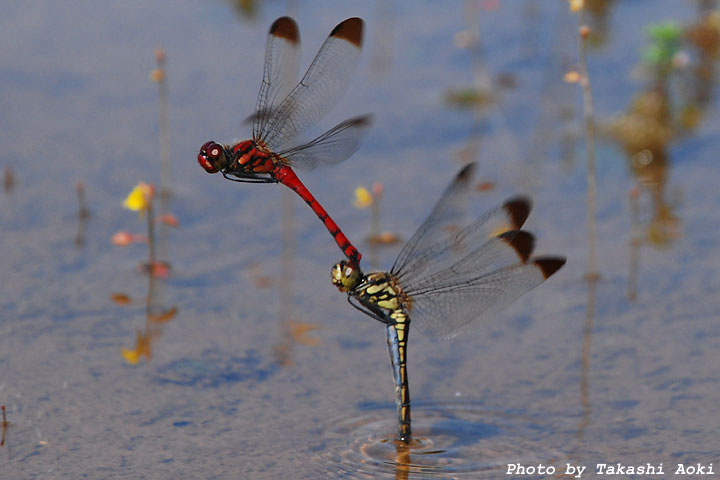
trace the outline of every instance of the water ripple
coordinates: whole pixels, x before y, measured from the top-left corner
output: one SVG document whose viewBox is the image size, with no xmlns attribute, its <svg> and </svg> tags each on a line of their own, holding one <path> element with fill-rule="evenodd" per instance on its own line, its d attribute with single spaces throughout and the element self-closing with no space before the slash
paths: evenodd
<svg viewBox="0 0 720 480">
<path fill-rule="evenodd" d="M 409 446 L 395 440 L 396 430 L 394 409 L 377 410 L 356 416 L 338 418 L 330 421 L 324 428 L 322 444 L 314 448 L 317 466 L 325 473 L 337 478 L 387 478 L 406 479 L 411 477 L 452 478 L 495 478 L 504 474 L 509 463 L 551 463 L 562 456 L 559 449 L 552 447 L 552 439 L 565 438 L 554 430 L 551 421 L 524 415 L 485 410 L 472 405 L 421 404 L 413 407 L 413 441 Z"/>
</svg>

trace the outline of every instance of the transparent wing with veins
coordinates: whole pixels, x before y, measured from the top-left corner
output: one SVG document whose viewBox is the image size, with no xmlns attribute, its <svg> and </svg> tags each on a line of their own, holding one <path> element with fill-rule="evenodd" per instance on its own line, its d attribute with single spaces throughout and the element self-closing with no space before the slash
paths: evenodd
<svg viewBox="0 0 720 480">
<path fill-rule="evenodd" d="M 324 43 L 300 82 L 276 107 L 263 105 L 255 116 L 253 133 L 254 139 L 263 141 L 272 151 L 280 151 L 292 139 L 320 120 L 337 101 L 350 81 L 361 53 L 364 23 L 360 18 L 349 18 L 336 26 Z"/>
<path fill-rule="evenodd" d="M 465 332 L 478 322 L 500 311 L 522 295 L 543 282 L 565 264 L 564 257 L 540 257 L 531 259 L 527 262 L 517 262 L 496 270 L 479 271 L 471 277 L 469 271 L 457 276 L 447 275 L 445 283 L 437 284 L 430 288 L 420 289 L 412 289 L 406 292 L 413 300 L 410 316 L 412 326 L 422 333 L 432 337 L 452 337 L 461 332 Z"/>
<path fill-rule="evenodd" d="M 310 170 L 320 166 L 334 165 L 350 157 L 360 145 L 372 122 L 372 116 L 364 115 L 343 122 L 308 143 L 279 153 L 280 157 L 292 167 L 302 170 Z"/>
<path fill-rule="evenodd" d="M 272 112 L 276 110 L 281 102 L 286 98 L 296 84 L 298 73 L 298 62 L 300 42 L 299 31 L 296 23 L 291 17 L 280 17 L 271 26 L 267 38 L 263 77 L 257 101 L 255 113 L 248 120 L 253 122 L 253 134 L 255 135 L 262 130 Z"/>
<path fill-rule="evenodd" d="M 391 270 L 391 274 L 396 276 L 401 273 L 408 262 L 412 259 L 418 259 L 422 256 L 422 252 L 439 241 L 448 237 L 453 229 L 460 225 L 466 208 L 468 194 L 476 166 L 476 163 L 470 163 L 463 168 L 445 190 L 431 212 L 418 229 L 402 249 Z"/>
<path fill-rule="evenodd" d="M 471 163 L 462 169 L 441 196 L 431 213 L 404 247 L 395 262 L 390 273 L 405 286 L 411 286 L 455 263 L 480 247 L 494 237 L 508 231 L 516 231 L 523 225 L 531 209 L 531 204 L 528 198 L 520 196 L 511 198 L 502 205 L 490 211 L 462 229 L 457 229 L 466 211 L 467 196 L 471 186 L 475 165 Z"/>
</svg>

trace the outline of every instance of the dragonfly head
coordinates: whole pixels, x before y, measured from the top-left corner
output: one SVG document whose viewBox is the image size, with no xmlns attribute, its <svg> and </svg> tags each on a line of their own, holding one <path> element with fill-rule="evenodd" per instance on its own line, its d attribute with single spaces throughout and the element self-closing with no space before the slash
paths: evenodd
<svg viewBox="0 0 720 480">
<path fill-rule="evenodd" d="M 209 173 L 216 173 L 224 169 L 227 165 L 227 157 L 223 146 L 213 141 L 209 141 L 202 146 L 197 157 L 198 163 Z"/>
<path fill-rule="evenodd" d="M 354 289 L 359 284 L 362 274 L 359 265 L 343 260 L 332 267 L 331 278 L 333 285 L 337 287 L 340 292 L 348 292 Z"/>
</svg>

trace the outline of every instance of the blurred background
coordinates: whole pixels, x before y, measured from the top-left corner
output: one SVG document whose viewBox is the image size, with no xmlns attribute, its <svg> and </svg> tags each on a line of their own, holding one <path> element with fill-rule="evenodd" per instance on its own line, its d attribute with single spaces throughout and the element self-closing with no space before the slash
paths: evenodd
<svg viewBox="0 0 720 480">
<path fill-rule="evenodd" d="M 7 478 L 61 477 L 237 478 L 498 478 L 510 463 L 557 465 L 608 463 L 642 464 L 711 463 L 717 453 L 720 254 L 717 151 L 720 146 L 716 72 L 720 46 L 720 8 L 715 0 L 587 0 L 577 12 L 567 0 L 369 1 L 230 1 L 37 2 L 0 2 L 0 166 L 3 178 L 0 211 L 0 403 L 5 406 L 0 465 Z M 238 184 L 204 173 L 195 160 L 202 143 L 249 139 L 251 131 L 242 121 L 253 112 L 260 83 L 268 27 L 282 14 L 294 17 L 300 28 L 303 72 L 332 28 L 346 17 L 359 16 L 367 22 L 362 59 L 344 96 L 307 138 L 351 117 L 373 112 L 374 124 L 361 148 L 341 166 L 297 173 L 364 255 L 365 269 L 387 269 L 460 167 L 473 160 L 479 166 L 468 220 L 519 192 L 532 196 L 535 205 L 526 227 L 536 235 L 538 253 L 567 256 L 567 265 L 550 280 L 462 338 L 439 342 L 411 333 L 408 361 L 415 430 L 423 445 L 403 458 L 393 445 L 395 422 L 393 386 L 383 327 L 350 307 L 330 284 L 330 267 L 343 256 L 311 211 L 286 187 Z M 591 28 L 582 40 L 577 32 L 581 23 Z"/>
</svg>

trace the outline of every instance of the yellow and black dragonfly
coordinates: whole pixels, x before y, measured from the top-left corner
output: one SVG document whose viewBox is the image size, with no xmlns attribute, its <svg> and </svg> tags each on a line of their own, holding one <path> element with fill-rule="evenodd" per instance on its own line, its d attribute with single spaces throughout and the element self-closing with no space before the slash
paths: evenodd
<svg viewBox="0 0 720 480">
<path fill-rule="evenodd" d="M 410 401 L 407 372 L 407 343 L 410 323 L 419 331 L 433 337 L 452 337 L 506 306 L 523 294 L 543 282 L 564 265 L 566 258 L 557 256 L 531 257 L 535 239 L 532 234 L 521 229 L 531 209 L 530 199 L 520 196 L 512 198 L 464 228 L 458 229 L 456 222 L 464 209 L 463 205 L 469 191 L 475 164 L 470 164 L 461 170 L 444 192 L 431 213 L 403 248 L 390 271 L 364 274 L 358 266 L 342 260 L 332 268 L 332 282 L 339 290 L 348 294 L 348 301 L 357 309 L 385 324 L 395 383 L 400 440 L 406 443 L 411 441 Z"/>
</svg>

